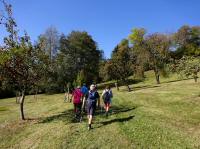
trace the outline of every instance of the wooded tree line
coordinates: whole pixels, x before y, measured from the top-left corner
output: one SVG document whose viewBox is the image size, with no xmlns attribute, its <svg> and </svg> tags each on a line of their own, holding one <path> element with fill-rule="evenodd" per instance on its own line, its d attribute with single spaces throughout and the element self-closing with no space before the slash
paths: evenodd
<svg viewBox="0 0 200 149">
<path fill-rule="evenodd" d="M 4 38 L 4 44 L 0 45 L 0 98 L 12 96 L 20 96 L 19 100 L 21 111 L 21 116 L 24 120 L 23 105 L 26 94 L 49 93 L 57 93 L 64 92 L 68 85 L 68 87 L 72 88 L 78 85 L 96 83 L 104 81 L 114 80 L 119 81 L 126 85 L 130 92 L 128 77 L 133 75 L 144 79 L 144 72 L 148 70 L 153 70 L 155 74 L 155 79 L 158 84 L 160 83 L 160 74 L 165 76 L 170 72 L 176 72 L 180 74 L 193 77 L 197 82 L 198 74 L 200 70 L 200 26 L 189 26 L 185 25 L 178 29 L 178 31 L 172 34 L 154 33 L 150 34 L 143 28 L 134 28 L 131 32 L 129 36 L 116 45 L 112 52 L 110 59 L 104 58 L 103 51 L 99 50 L 97 42 L 95 42 L 91 35 L 84 31 L 73 31 L 67 35 L 59 33 L 55 27 L 50 27 L 43 33 L 39 36 L 36 42 L 32 43 L 30 38 L 26 32 L 23 36 L 19 35 L 17 24 L 13 17 L 12 6 L 4 0 L 1 0 L 1 4 L 4 6 L 5 10 L 3 14 L 0 14 L 0 25 L 5 28 L 8 33 L 8 36 Z"/>
</svg>

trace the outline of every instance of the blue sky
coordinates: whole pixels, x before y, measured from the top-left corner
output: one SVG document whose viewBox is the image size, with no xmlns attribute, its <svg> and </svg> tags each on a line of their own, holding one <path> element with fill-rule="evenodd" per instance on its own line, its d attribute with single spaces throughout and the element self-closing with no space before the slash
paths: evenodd
<svg viewBox="0 0 200 149">
<path fill-rule="evenodd" d="M 14 16 L 21 31 L 26 30 L 33 41 L 50 26 L 55 26 L 60 33 L 68 34 L 73 30 L 87 31 L 94 39 L 97 42 L 100 49 L 104 50 L 106 57 L 110 57 L 111 52 L 113 49 L 121 40 L 129 35 L 132 28 L 139 27 L 145 27 L 149 33 L 158 32 L 169 33 L 174 32 L 181 26 L 185 24 L 190 25 L 200 25 L 200 0 L 9 0 L 7 1 L 13 5 Z M 6 34 L 5 30 L 0 25 L 0 38 L 1 44 L 3 38 Z M 0 10 L 3 10 L 2 5 L 0 5 Z"/>
</svg>

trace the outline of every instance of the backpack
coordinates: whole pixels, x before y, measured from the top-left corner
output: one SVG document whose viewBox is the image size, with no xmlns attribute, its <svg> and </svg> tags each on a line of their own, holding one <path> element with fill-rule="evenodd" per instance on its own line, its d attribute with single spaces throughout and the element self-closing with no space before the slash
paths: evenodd
<svg viewBox="0 0 200 149">
<path fill-rule="evenodd" d="M 81 88 L 81 92 L 84 94 L 82 95 L 86 95 L 88 92 L 88 90 L 86 86 L 84 86 Z"/>
<path fill-rule="evenodd" d="M 94 92 L 89 91 L 88 96 L 87 94 L 88 97 L 86 98 L 90 101 L 96 101 L 99 97 L 98 91 L 97 93 L 96 91 Z"/>
<path fill-rule="evenodd" d="M 75 89 L 75 91 L 73 93 L 74 98 L 73 102 L 76 103 L 81 103 L 81 100 L 82 94 L 80 90 L 81 89 Z"/>
<path fill-rule="evenodd" d="M 106 102 L 108 102 L 110 99 L 111 98 L 110 93 L 109 91 L 105 91 L 105 93 L 103 95 L 103 100 Z"/>
</svg>

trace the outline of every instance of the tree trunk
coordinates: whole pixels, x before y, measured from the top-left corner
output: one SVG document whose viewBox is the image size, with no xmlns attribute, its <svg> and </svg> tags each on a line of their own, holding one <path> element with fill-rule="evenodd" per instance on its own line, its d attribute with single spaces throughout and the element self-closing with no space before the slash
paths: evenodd
<svg viewBox="0 0 200 149">
<path fill-rule="evenodd" d="M 197 82 L 198 76 L 197 72 L 194 72 L 194 80 L 196 84 Z"/>
<path fill-rule="evenodd" d="M 37 97 L 38 89 L 36 88 L 35 91 L 34 98 L 37 102 Z"/>
<path fill-rule="evenodd" d="M 115 82 L 115 86 L 117 90 L 118 92 L 119 90 L 118 83 L 118 79 L 116 83 Z"/>
<path fill-rule="evenodd" d="M 24 104 L 25 94 L 25 90 L 23 90 L 22 93 L 20 100 L 20 109 L 21 119 L 24 120 L 25 120 L 24 113 Z"/>
<path fill-rule="evenodd" d="M 128 84 L 127 85 L 128 92 L 132 91 L 131 90 Z"/>
<path fill-rule="evenodd" d="M 156 78 L 157 84 L 160 84 L 160 75 L 158 74 L 157 73 Z"/>
<path fill-rule="evenodd" d="M 195 83 L 197 83 L 197 79 L 199 78 L 195 77 L 194 76 Z"/>
<path fill-rule="evenodd" d="M 156 79 L 157 84 L 160 84 L 160 76 L 157 69 L 154 69 L 154 71 Z"/>
<path fill-rule="evenodd" d="M 69 83 L 67 86 L 67 102 L 70 102 L 70 96 Z"/>
<path fill-rule="evenodd" d="M 141 75 L 143 80 L 145 77 L 144 70 L 143 69 Z"/>
<path fill-rule="evenodd" d="M 20 92 L 16 92 L 16 103 L 19 104 L 20 96 Z"/>
<path fill-rule="evenodd" d="M 123 80 L 127 87 L 129 93 L 131 90 L 128 83 L 126 79 L 123 79 Z"/>
</svg>

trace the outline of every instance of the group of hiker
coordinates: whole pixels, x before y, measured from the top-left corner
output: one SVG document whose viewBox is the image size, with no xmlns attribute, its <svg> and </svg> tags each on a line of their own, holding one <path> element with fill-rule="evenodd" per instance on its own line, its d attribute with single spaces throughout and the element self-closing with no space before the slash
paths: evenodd
<svg viewBox="0 0 200 149">
<path fill-rule="evenodd" d="M 100 106 L 101 100 L 102 98 L 103 104 L 104 102 L 105 115 L 108 116 L 109 109 L 111 105 L 111 101 L 113 96 L 112 90 L 111 90 L 110 86 L 106 86 L 106 88 L 104 89 L 102 94 L 100 98 L 100 96 L 97 90 L 97 86 L 93 84 L 91 86 L 90 84 L 89 90 L 86 85 L 87 84 L 83 84 L 83 86 L 77 86 L 72 92 L 72 101 L 74 105 L 74 108 L 75 118 L 79 120 L 80 121 L 82 121 L 82 112 L 87 112 L 88 124 L 88 130 L 92 129 L 92 123 L 93 117 L 95 113 L 96 108 L 99 107 L 103 107 L 101 106 Z"/>
</svg>

